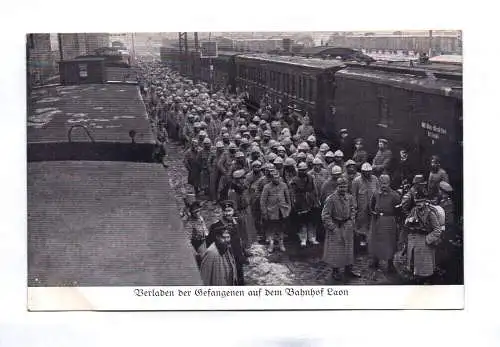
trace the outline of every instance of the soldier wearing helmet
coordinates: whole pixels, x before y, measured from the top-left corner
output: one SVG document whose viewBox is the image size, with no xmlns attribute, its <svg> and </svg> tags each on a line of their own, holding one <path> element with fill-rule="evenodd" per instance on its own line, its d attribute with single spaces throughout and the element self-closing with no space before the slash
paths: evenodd
<svg viewBox="0 0 500 347">
<path fill-rule="evenodd" d="M 356 250 L 360 250 L 366 246 L 366 241 L 370 226 L 371 216 L 369 207 L 372 197 L 380 188 L 379 181 L 373 173 L 372 166 L 368 163 L 364 163 L 361 168 L 361 175 L 353 180 L 352 185 L 352 193 L 357 204 L 356 229 L 357 239 L 360 245 L 356 244 Z"/>
<path fill-rule="evenodd" d="M 329 151 L 325 154 L 324 161 L 327 168 L 328 169 L 333 162 L 334 164 L 334 159 L 335 157 L 333 152 L 331 151 Z"/>
<path fill-rule="evenodd" d="M 337 186 L 337 181 L 342 175 L 342 169 L 338 166 L 333 166 L 331 170 L 330 171 L 330 176 L 323 184 L 321 188 L 320 201 L 323 205 L 326 200 L 330 194 L 331 194 L 336 190 Z"/>
<path fill-rule="evenodd" d="M 354 220 L 356 213 L 356 203 L 354 197 L 347 192 L 347 183 L 345 179 L 341 177 L 335 182 L 339 188 L 326 199 L 322 212 L 322 219 L 325 229 L 325 242 L 323 256 L 322 260 L 332 267 L 332 277 L 334 281 L 338 281 L 342 280 L 342 269 L 344 269 L 343 278 L 346 282 L 349 278 L 356 278 L 361 277 L 358 273 L 353 270 L 354 258 Z"/>
<path fill-rule="evenodd" d="M 298 223 L 299 231 L 300 246 L 304 248 L 309 240 L 310 244 L 315 245 L 319 244 L 316 239 L 316 228 L 312 220 L 312 213 L 313 209 L 316 205 L 316 201 L 314 184 L 314 180 L 312 176 L 308 174 L 308 165 L 304 162 L 302 162 L 297 165 L 298 172 L 297 176 L 293 178 L 290 184 L 290 189 L 291 199 L 293 203 L 292 207 L 296 215 L 296 222 Z"/>
<path fill-rule="evenodd" d="M 307 139 L 307 141 L 306 141 L 309 146 L 309 152 L 313 154 L 314 157 L 318 152 L 320 150 L 318 149 L 316 141 L 316 137 L 314 135 L 310 135 Z"/>
</svg>

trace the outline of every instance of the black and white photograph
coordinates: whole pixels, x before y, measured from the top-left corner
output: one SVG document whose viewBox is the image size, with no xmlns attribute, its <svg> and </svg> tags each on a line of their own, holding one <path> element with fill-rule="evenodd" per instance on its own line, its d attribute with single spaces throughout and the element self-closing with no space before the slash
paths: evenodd
<svg viewBox="0 0 500 347">
<path fill-rule="evenodd" d="M 463 241 L 462 30 L 398 30 L 387 31 L 215 32 L 36 33 L 26 34 L 27 140 L 28 287 L 98 287 L 271 286 L 319 286 L 335 286 L 340 293 L 348 286 L 456 286 L 464 284 Z"/>
</svg>

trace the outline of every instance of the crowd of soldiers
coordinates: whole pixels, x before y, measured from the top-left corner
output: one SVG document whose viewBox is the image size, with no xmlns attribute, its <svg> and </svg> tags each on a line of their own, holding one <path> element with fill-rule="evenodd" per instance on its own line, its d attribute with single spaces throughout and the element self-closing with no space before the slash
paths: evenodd
<svg viewBox="0 0 500 347">
<path fill-rule="evenodd" d="M 347 129 L 341 129 L 336 148 L 318 141 L 309 116 L 271 107 L 264 102 L 255 113 L 247 109 L 245 93 L 232 94 L 227 90 L 212 91 L 206 83 L 197 83 L 158 63 L 141 64 L 140 87 L 150 116 L 157 130 L 160 148 L 165 141 L 176 141 L 185 148 L 184 163 L 188 173 L 187 181 L 193 187 L 195 198 L 187 201 L 186 223 L 204 283 L 208 285 L 240 285 L 244 284 L 243 269 L 251 245 L 257 242 L 265 244 L 269 252 L 287 252 L 285 242 L 297 242 L 299 248 L 323 246 L 323 261 L 331 265 L 333 281 L 338 282 L 361 276 L 353 268 L 356 254 L 367 251 L 371 259 L 370 268 L 395 273 L 419 283 L 431 283 L 439 271 L 450 262 L 449 249 L 458 237 L 451 186 L 437 156 L 432 157 L 428 178 L 408 166 L 408 153 L 403 149 L 395 159 L 387 139 L 378 139 L 378 150 L 373 157 L 364 149 L 362 137 L 351 142 Z M 218 222 L 207 228 L 200 212 L 203 203 L 220 204 L 222 215 Z"/>
</svg>

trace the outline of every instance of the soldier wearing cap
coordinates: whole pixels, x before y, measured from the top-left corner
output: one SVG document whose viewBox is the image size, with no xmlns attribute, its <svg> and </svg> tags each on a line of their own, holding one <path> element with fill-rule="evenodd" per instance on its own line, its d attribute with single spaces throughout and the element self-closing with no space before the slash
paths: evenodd
<svg viewBox="0 0 500 347">
<path fill-rule="evenodd" d="M 401 200 L 400 195 L 390 187 L 390 176 L 382 174 L 379 179 L 380 188 L 373 196 L 370 203 L 370 211 L 372 218 L 370 230 L 368 238 L 369 253 L 371 257 L 371 267 L 375 269 L 379 266 L 379 260 L 386 262 L 388 272 L 393 270 L 392 258 L 397 249 L 397 228 L 396 219 L 397 207 Z"/>
<path fill-rule="evenodd" d="M 302 124 L 298 127 L 296 135 L 303 141 L 306 141 L 309 136 L 314 135 L 314 129 L 312 125 L 311 124 L 310 119 L 308 116 L 304 116 L 302 120 Z"/>
<path fill-rule="evenodd" d="M 369 230 L 371 219 L 370 209 L 369 208 L 372 197 L 380 188 L 379 182 L 376 176 L 372 174 L 372 166 L 368 163 L 364 163 L 361 168 L 361 175 L 353 180 L 352 185 L 352 195 L 353 195 L 357 205 L 357 213 L 355 222 L 356 236 L 356 251 L 360 250 L 360 247 L 366 247 L 366 240 Z"/>
<path fill-rule="evenodd" d="M 296 219 L 299 229 L 299 237 L 301 247 L 305 247 L 308 240 L 313 245 L 317 245 L 318 243 L 316 239 L 316 229 L 312 219 L 312 212 L 316 204 L 316 198 L 315 193 L 314 180 L 312 176 L 308 174 L 308 167 L 306 163 L 302 162 L 297 165 L 298 175 L 291 180 L 290 187 L 290 192 L 293 212 L 296 214 Z"/>
<path fill-rule="evenodd" d="M 392 158 L 392 151 L 388 147 L 388 139 L 381 138 L 378 142 L 378 150 L 373 161 L 372 165 L 374 174 L 378 177 L 381 173 L 389 174 Z"/>
<path fill-rule="evenodd" d="M 401 189 L 402 191 L 407 190 L 404 188 L 410 185 L 413 177 L 413 172 L 415 169 L 413 161 L 410 158 L 407 150 L 403 148 L 399 151 L 400 157 L 394 165 L 393 184 L 393 189 Z"/>
<path fill-rule="evenodd" d="M 355 277 L 360 277 L 359 273 L 353 271 L 354 257 L 354 220 L 356 212 L 356 203 L 354 197 L 347 192 L 347 181 L 341 177 L 337 179 L 338 189 L 328 196 L 322 210 L 322 219 L 325 230 L 325 239 L 323 256 L 322 260 L 332 267 L 332 277 L 335 282 L 341 280 L 341 269 L 344 268 L 344 279 Z"/>
<path fill-rule="evenodd" d="M 284 226 L 289 216 L 291 208 L 291 201 L 289 191 L 287 186 L 281 179 L 279 173 L 274 169 L 271 173 L 271 182 L 264 186 L 260 200 L 260 204 L 262 217 L 266 222 L 266 236 L 268 243 L 268 249 L 271 253 L 274 249 L 274 240 L 277 239 L 279 243 L 279 247 L 282 252 L 285 252 L 284 239 Z"/>
<path fill-rule="evenodd" d="M 355 141 L 355 146 L 354 144 L 355 150 L 352 158 L 356 163 L 358 171 L 359 170 L 360 170 L 363 163 L 368 162 L 368 154 L 364 149 L 364 140 L 361 138 L 357 138 Z"/>
<path fill-rule="evenodd" d="M 344 153 L 345 157 L 350 158 L 353 154 L 353 144 L 352 140 L 349 135 L 347 129 L 341 129 L 339 132 L 339 146 L 340 150 Z"/>
<path fill-rule="evenodd" d="M 322 206 L 328 197 L 330 195 L 336 190 L 338 178 L 340 178 L 342 174 L 342 169 L 338 166 L 333 166 L 331 170 L 330 171 L 330 178 L 324 182 L 321 188 L 320 199 Z"/>
<path fill-rule="evenodd" d="M 184 159 L 184 165 L 188 172 L 188 184 L 192 185 L 194 189 L 196 194 L 198 194 L 200 190 L 200 178 L 201 168 L 199 158 L 199 151 L 198 142 L 195 138 L 191 142 L 190 148 L 185 152 Z"/>
<path fill-rule="evenodd" d="M 439 186 L 440 182 L 445 181 L 443 182 L 449 183 L 448 173 L 443 169 L 442 169 L 440 164 L 440 160 L 438 156 L 435 155 L 431 157 L 431 169 L 429 174 L 428 183 L 428 193 L 430 198 L 436 198 L 439 194 Z"/>
<path fill-rule="evenodd" d="M 233 172 L 233 180 L 228 193 L 229 200 L 233 202 L 235 210 L 235 214 L 239 221 L 241 227 L 242 245 L 246 251 L 253 243 L 257 241 L 257 236 L 254 221 L 252 216 L 250 196 L 249 192 L 245 184 L 245 170 L 240 169 Z"/>
</svg>

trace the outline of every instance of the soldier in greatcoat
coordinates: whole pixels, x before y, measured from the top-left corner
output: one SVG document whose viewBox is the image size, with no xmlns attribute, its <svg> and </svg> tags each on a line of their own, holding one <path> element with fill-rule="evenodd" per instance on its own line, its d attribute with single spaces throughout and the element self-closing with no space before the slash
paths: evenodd
<svg viewBox="0 0 500 347">
<path fill-rule="evenodd" d="M 434 273 L 436 269 L 436 263 L 435 252 L 440 240 L 441 232 L 442 232 L 437 211 L 428 203 L 425 191 L 419 190 L 413 197 L 413 207 L 405 220 L 404 224 L 408 237 L 406 252 L 407 253 L 406 264 L 407 269 L 411 272 L 414 277 L 417 284 L 424 284 Z"/>
<path fill-rule="evenodd" d="M 312 219 L 313 215 L 313 210 L 316 201 L 314 184 L 314 180 L 312 176 L 307 173 L 308 169 L 307 164 L 302 162 L 298 166 L 298 175 L 291 181 L 290 188 L 290 192 L 293 211 L 294 211 L 299 230 L 300 246 L 305 247 L 308 240 L 313 246 L 318 244 L 316 237 L 316 229 Z"/>
<path fill-rule="evenodd" d="M 354 257 L 353 239 L 354 237 L 354 219 L 356 212 L 356 203 L 354 197 L 347 192 L 347 181 L 341 176 L 337 181 L 337 190 L 327 198 L 322 211 L 322 219 L 325 230 L 325 239 L 323 257 L 323 261 L 332 266 L 332 278 L 336 281 L 341 280 L 341 269 L 344 269 L 344 278 L 361 277 L 357 272 L 353 271 Z"/>
<path fill-rule="evenodd" d="M 250 194 L 244 183 L 245 177 L 245 171 L 241 169 L 233 172 L 233 182 L 228 193 L 229 200 L 233 202 L 236 216 L 239 220 L 241 227 L 242 235 L 242 243 L 245 250 L 247 250 L 251 245 L 257 241 L 257 236 L 251 206 Z"/>
<path fill-rule="evenodd" d="M 265 185 L 260 200 L 262 218 L 267 221 L 266 236 L 268 243 L 268 249 L 271 253 L 274 249 L 274 242 L 277 237 L 279 243 L 279 247 L 282 252 L 286 251 L 284 244 L 284 227 L 291 211 L 291 201 L 289 191 L 287 186 L 281 179 L 279 173 L 274 169 L 271 174 L 272 176 L 271 182 Z"/>
<path fill-rule="evenodd" d="M 429 174 L 428 183 L 428 194 L 431 199 L 437 197 L 439 194 L 439 184 L 443 181 L 449 183 L 448 173 L 441 167 L 440 160 L 438 156 L 432 156 L 431 161 L 431 169 Z"/>
<path fill-rule="evenodd" d="M 368 243 L 369 253 L 371 257 L 371 268 L 377 269 L 380 260 L 386 262 L 388 270 L 392 271 L 392 258 L 397 249 L 397 228 L 396 219 L 397 207 L 401 200 L 400 195 L 390 187 L 390 177 L 387 175 L 381 175 L 379 179 L 380 184 L 380 188 L 372 197 L 370 205 L 370 211 L 372 216 L 371 225 L 368 237 Z"/>
<path fill-rule="evenodd" d="M 368 163 L 364 163 L 361 168 L 361 175 L 353 180 L 352 187 L 352 193 L 357 204 L 357 213 L 355 222 L 356 228 L 356 249 L 366 246 L 366 239 L 369 230 L 371 219 L 369 205 L 373 195 L 379 190 L 379 182 L 376 176 L 372 175 L 372 166 Z"/>
<path fill-rule="evenodd" d="M 342 173 L 342 169 L 341 168 L 337 166 L 333 166 L 331 170 L 331 174 L 329 179 L 324 182 L 321 188 L 320 196 L 320 200 L 321 204 L 324 204 L 329 195 L 330 195 L 336 190 L 337 186 L 337 181 L 339 177 L 341 177 Z"/>
</svg>

